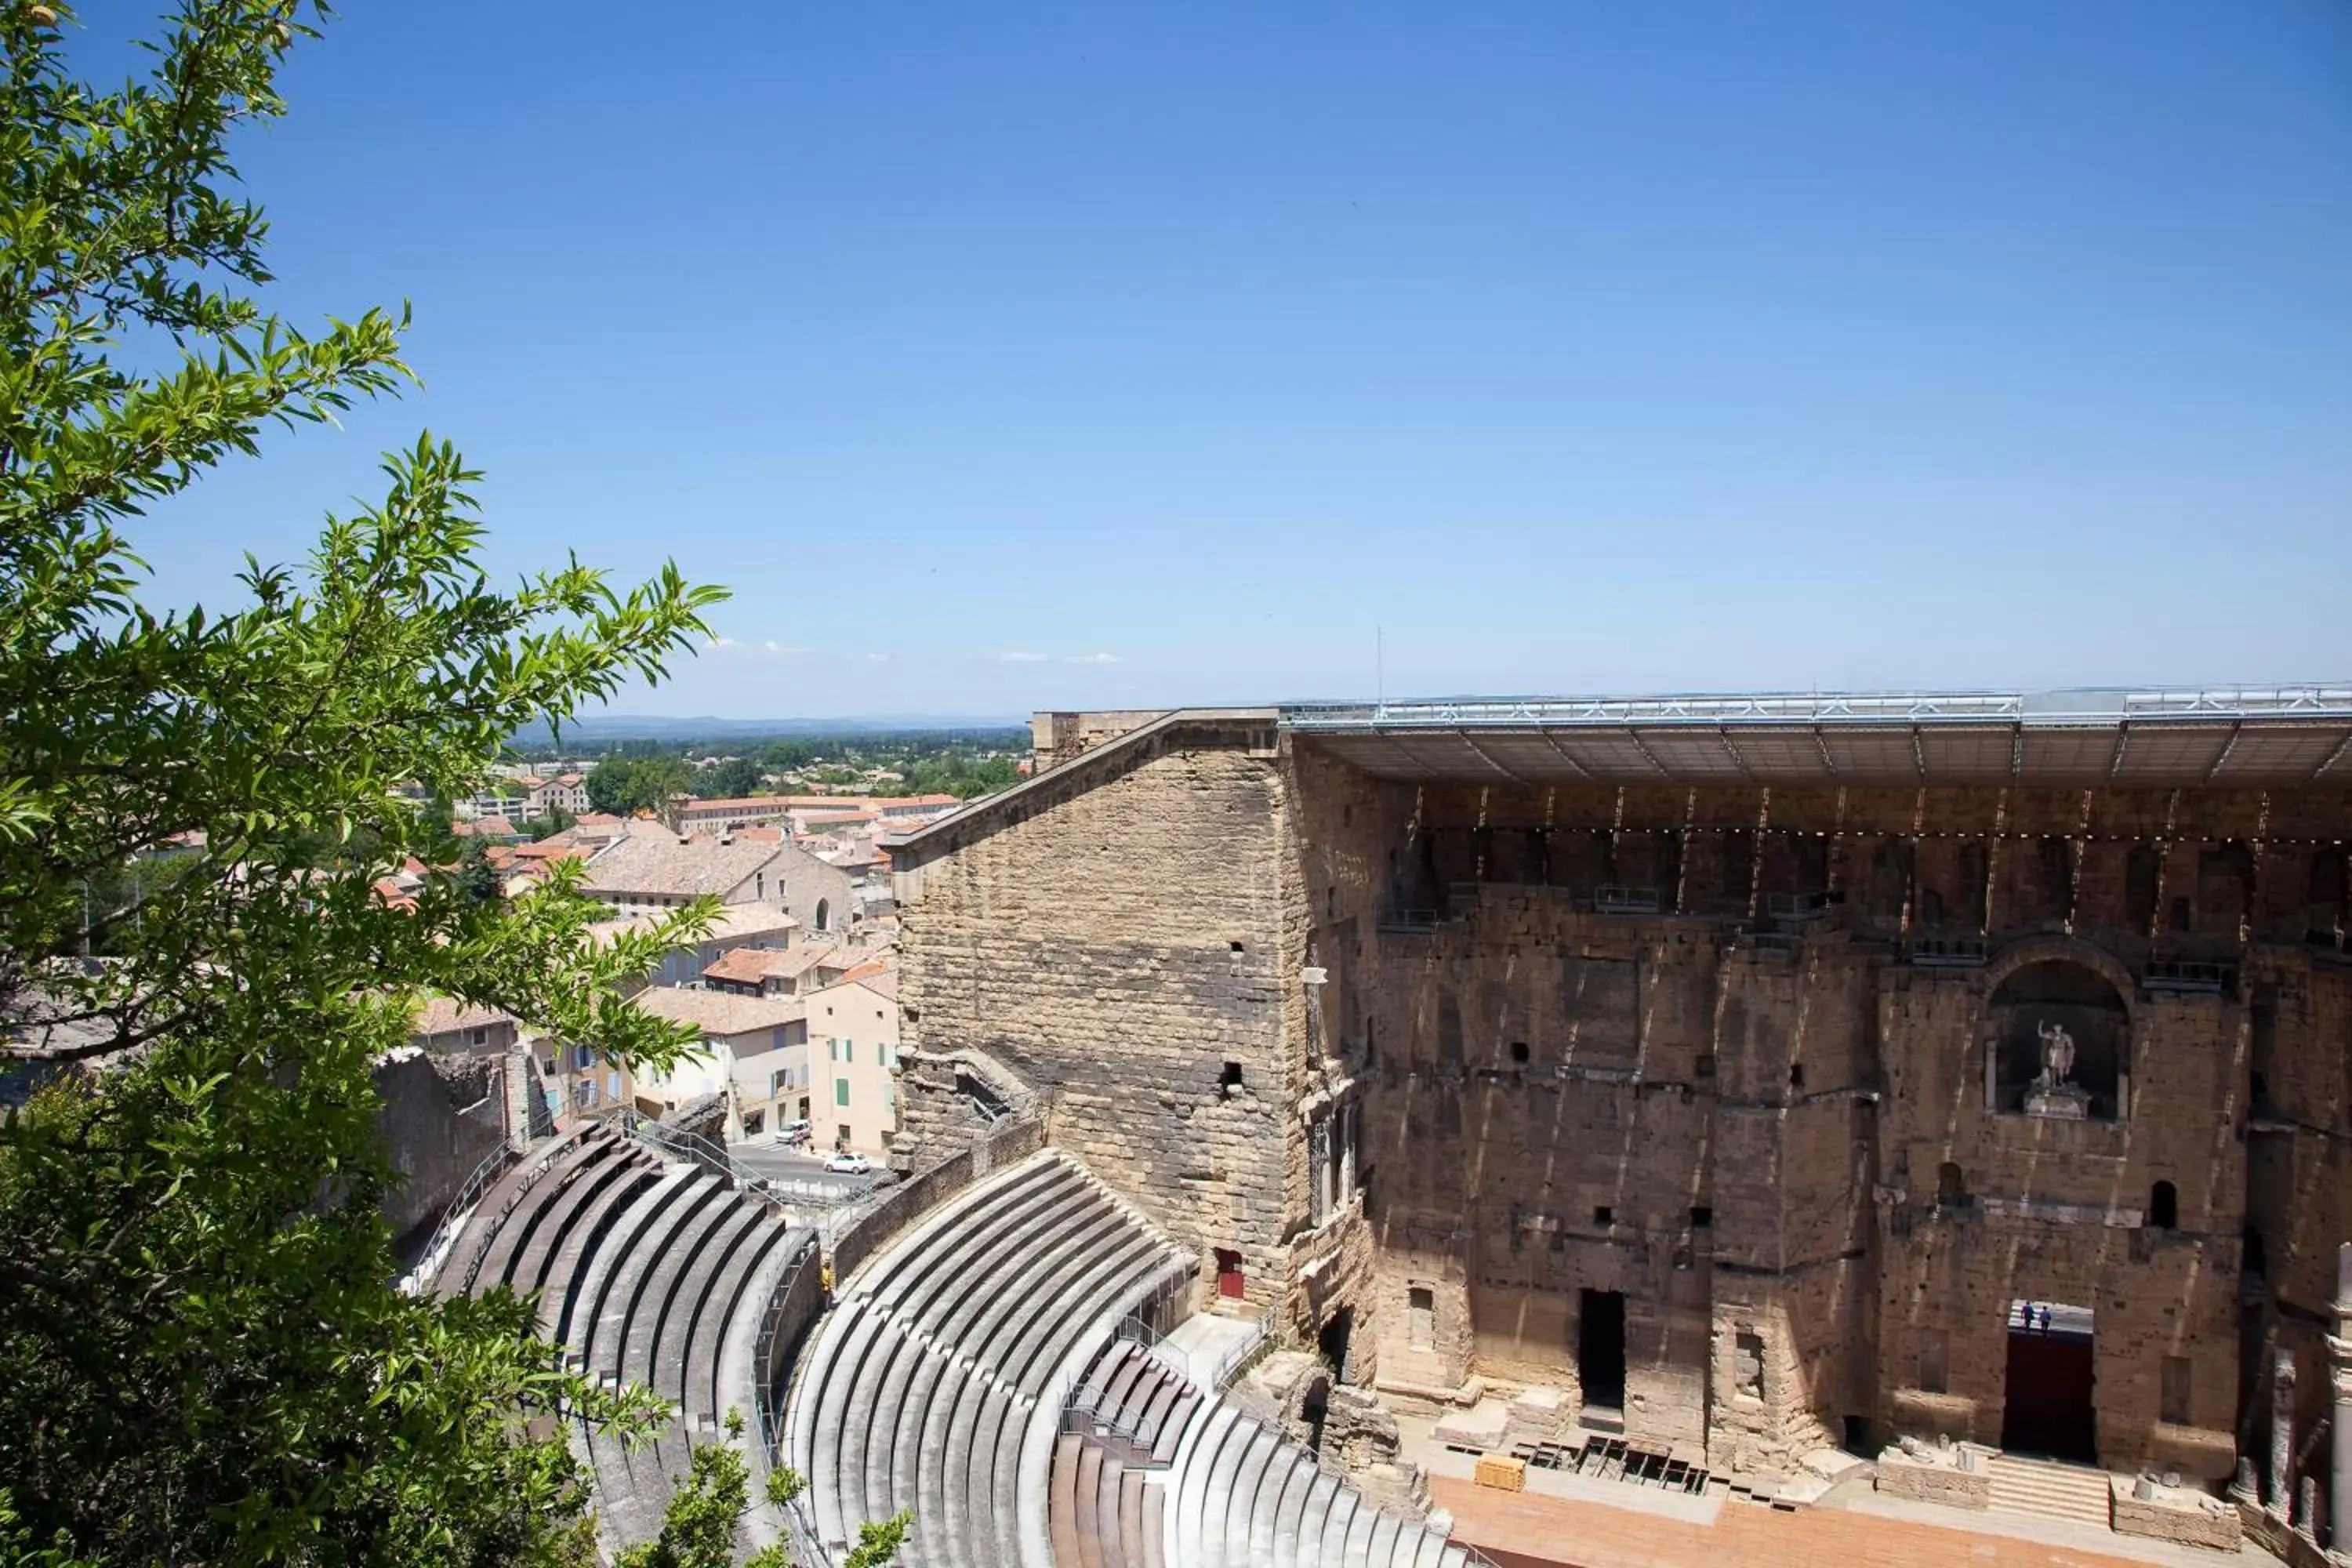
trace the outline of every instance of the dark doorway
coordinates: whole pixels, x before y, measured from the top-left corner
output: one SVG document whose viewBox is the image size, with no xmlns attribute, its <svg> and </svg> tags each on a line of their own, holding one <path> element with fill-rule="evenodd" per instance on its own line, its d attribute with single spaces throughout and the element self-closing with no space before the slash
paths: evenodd
<svg viewBox="0 0 2352 1568">
<path fill-rule="evenodd" d="M 1622 1292 L 1588 1289 L 1581 1290 L 1578 1336 L 1578 1364 L 1586 1405 L 1615 1410 L 1622 1409 L 1625 1382 L 1625 1322 L 1624 1298 Z"/>
<path fill-rule="evenodd" d="M 1218 1294 L 1222 1298 L 1239 1300 L 1246 1294 L 1242 1254 L 1236 1250 L 1219 1248 L 1215 1250 Z"/>
<path fill-rule="evenodd" d="M 1318 1351 L 1335 1380 L 1347 1382 L 1349 1371 L 1348 1360 L 1352 1325 L 1352 1309 L 1343 1307 L 1334 1311 L 1319 1329 L 1318 1339 Z"/>
<path fill-rule="evenodd" d="M 2001 1436 L 2003 1449 L 2087 1464 L 2097 1463 L 2094 1393 L 2094 1355 L 2090 1310 L 2056 1303 L 2013 1302 L 2009 1321 L 2006 1403 Z"/>
</svg>

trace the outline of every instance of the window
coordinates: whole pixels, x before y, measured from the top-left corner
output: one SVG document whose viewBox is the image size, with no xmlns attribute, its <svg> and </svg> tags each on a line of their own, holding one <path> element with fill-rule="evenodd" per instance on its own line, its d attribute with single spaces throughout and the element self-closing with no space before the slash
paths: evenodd
<svg viewBox="0 0 2352 1568">
<path fill-rule="evenodd" d="M 814 913 L 814 931 L 823 931 L 829 930 L 829 900 L 822 898 L 817 900 Z"/>
<path fill-rule="evenodd" d="M 1692 1228 L 1711 1228 L 1712 1219 L 1711 1205 L 1696 1205 L 1689 1210 L 1689 1223 Z"/>
<path fill-rule="evenodd" d="M 835 1081 L 835 1104 L 840 1108 L 847 1108 L 850 1103 L 850 1087 L 847 1079 L 836 1078 Z"/>
<path fill-rule="evenodd" d="M 742 1119 L 743 1136 L 747 1139 L 758 1136 L 764 1129 L 764 1110 L 745 1110 Z"/>
<path fill-rule="evenodd" d="M 771 1073 L 771 1098 L 777 1098 L 792 1086 L 792 1073 L 790 1068 Z"/>
<path fill-rule="evenodd" d="M 1511 1042 L 1508 1047 L 1510 1058 L 1515 1064 L 1526 1064 L 1529 1059 L 1530 1054 L 1528 1046 L 1524 1042 Z"/>
<path fill-rule="evenodd" d="M 1790 1067 L 1789 1077 L 1790 1087 L 1793 1089 L 1801 1089 L 1804 1087 L 1804 1070 L 1801 1064 L 1793 1064 Z"/>
<path fill-rule="evenodd" d="M 1408 1289 L 1408 1321 L 1409 1342 L 1412 1349 L 1423 1351 L 1434 1349 L 1434 1297 L 1433 1289 L 1415 1286 Z"/>
<path fill-rule="evenodd" d="M 2177 1189 L 2170 1181 L 2158 1181 L 2152 1188 L 2148 1215 L 2149 1224 L 2158 1229 L 2170 1230 L 2178 1226 L 2178 1208 Z"/>
<path fill-rule="evenodd" d="M 583 1045 L 573 1047 L 573 1065 L 576 1069 L 583 1069 L 593 1066 L 593 1055 L 592 1047 Z"/>
<path fill-rule="evenodd" d="M 847 1148 L 852 1137 L 852 1129 L 850 1124 L 837 1124 L 837 1146 Z"/>
<path fill-rule="evenodd" d="M 854 1065 L 855 1058 L 854 1050 L 854 1040 L 845 1037 L 842 1041 L 842 1061 L 847 1065 Z"/>
<path fill-rule="evenodd" d="M 488 1032 L 486 1027 L 477 1027 L 470 1032 L 470 1044 L 478 1047 L 488 1044 Z"/>
<path fill-rule="evenodd" d="M 1613 1223 L 1613 1207 L 1610 1205 L 1596 1205 L 1592 1212 L 1593 1225 L 1601 1227 L 1610 1227 Z"/>
<path fill-rule="evenodd" d="M 618 1070 L 607 1073 L 605 1089 L 608 1098 L 616 1103 L 623 1098 L 622 1075 Z"/>
<path fill-rule="evenodd" d="M 898 1065 L 896 1043 L 885 1041 L 881 1043 L 877 1048 L 881 1066 L 889 1068 L 896 1068 Z"/>
<path fill-rule="evenodd" d="M 895 1111 L 895 1086 L 890 1080 L 885 1079 L 881 1086 L 882 1109 L 887 1112 Z"/>
<path fill-rule="evenodd" d="M 1243 1074 L 1241 1065 L 1237 1062 L 1228 1061 L 1223 1064 L 1219 1081 L 1221 1097 L 1229 1098 L 1234 1089 L 1243 1087 Z"/>
</svg>

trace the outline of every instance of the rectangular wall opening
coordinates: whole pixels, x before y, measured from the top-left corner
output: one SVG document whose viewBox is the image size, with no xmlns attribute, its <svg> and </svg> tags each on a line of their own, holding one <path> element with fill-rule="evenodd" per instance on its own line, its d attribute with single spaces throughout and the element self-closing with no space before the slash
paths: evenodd
<svg viewBox="0 0 2352 1568">
<path fill-rule="evenodd" d="M 2006 1400 L 2000 1442 L 2003 1449 L 2086 1464 L 2097 1463 L 2094 1390 L 2093 1310 L 2062 1303 L 2019 1300 L 2011 1302 L 2009 1315 Z"/>
<path fill-rule="evenodd" d="M 1625 1303 L 1622 1292 L 1586 1289 L 1580 1292 L 1577 1352 L 1580 1377 L 1585 1405 L 1614 1412 L 1622 1410 L 1625 1384 Z"/>
</svg>

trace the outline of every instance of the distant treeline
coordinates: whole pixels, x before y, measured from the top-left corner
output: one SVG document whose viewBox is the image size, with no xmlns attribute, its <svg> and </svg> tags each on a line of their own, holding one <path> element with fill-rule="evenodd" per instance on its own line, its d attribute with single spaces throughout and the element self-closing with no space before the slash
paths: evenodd
<svg viewBox="0 0 2352 1568">
<path fill-rule="evenodd" d="M 1032 737 L 1025 725 L 928 731 L 845 731 L 832 733 L 740 734 L 663 738 L 566 735 L 561 747 L 551 744 L 544 731 L 517 735 L 509 744 L 509 752 L 521 761 L 533 762 L 565 757 L 741 757 L 760 762 L 772 768 L 799 767 L 856 756 L 887 763 L 887 759 L 934 756 L 957 752 L 1027 753 Z"/>
<path fill-rule="evenodd" d="M 1008 787 L 1018 779 L 1018 760 L 1030 751 L 1030 733 L 1024 727 L 974 730 L 677 740 L 623 739 L 563 750 L 563 757 L 598 757 L 585 782 L 593 810 L 620 812 L 658 808 L 682 794 L 708 799 L 749 796 L 772 788 L 811 786 L 889 796 L 943 794 L 969 799 Z M 520 761 L 544 762 L 558 754 L 544 747 L 516 745 L 509 749 Z"/>
</svg>

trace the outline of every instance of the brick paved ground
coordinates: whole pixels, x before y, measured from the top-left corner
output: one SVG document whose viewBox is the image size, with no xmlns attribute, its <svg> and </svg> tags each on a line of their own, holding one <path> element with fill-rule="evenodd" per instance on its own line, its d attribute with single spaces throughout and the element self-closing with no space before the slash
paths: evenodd
<svg viewBox="0 0 2352 1568">
<path fill-rule="evenodd" d="M 1790 1514 L 1744 1503 L 1727 1506 L 1713 1526 L 1701 1526 L 1634 1510 L 1489 1489 L 1451 1477 L 1431 1476 L 1432 1502 L 1454 1513 L 1456 1539 L 1487 1552 L 1507 1568 L 1726 1568 L 1754 1563 L 1772 1568 L 1927 1568 L 1946 1563 L 1978 1568 L 2148 1568 L 2145 1560 L 2020 1538 L 1932 1525 L 1837 1509 L 1815 1508 Z M 2213 1552 L 2216 1568 L 2234 1568 L 2240 1559 Z"/>
</svg>

